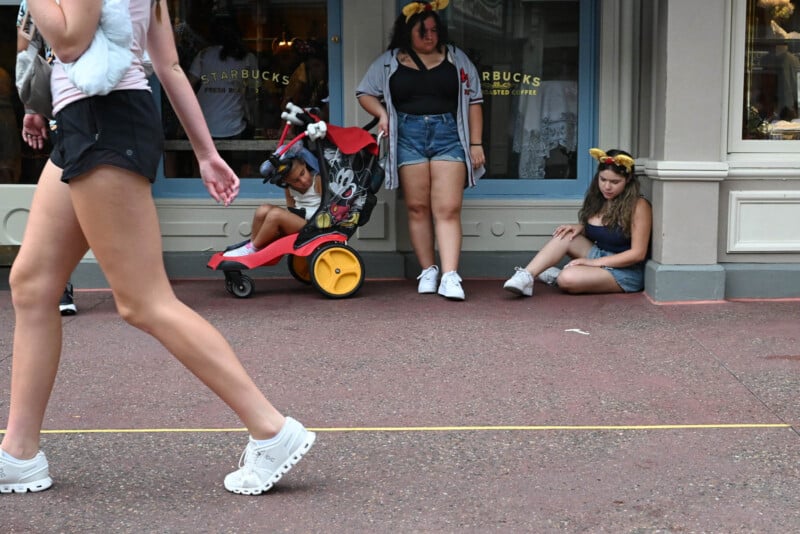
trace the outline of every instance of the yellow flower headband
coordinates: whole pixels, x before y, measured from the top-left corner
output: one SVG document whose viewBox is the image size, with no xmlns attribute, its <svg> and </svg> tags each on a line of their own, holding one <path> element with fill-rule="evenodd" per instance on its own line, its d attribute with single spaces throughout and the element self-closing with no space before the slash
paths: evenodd
<svg viewBox="0 0 800 534">
<path fill-rule="evenodd" d="M 430 2 L 421 2 L 415 1 L 408 4 L 402 8 L 402 14 L 406 16 L 406 21 L 407 23 L 412 16 L 428 11 L 438 11 L 446 8 L 449 4 L 449 0 L 434 0 Z"/>
<path fill-rule="evenodd" d="M 590 155 L 601 163 L 609 165 L 612 164 L 620 167 L 624 167 L 630 175 L 635 163 L 634 159 L 624 154 L 618 154 L 612 157 L 606 154 L 606 152 L 597 148 L 593 148 L 589 150 Z"/>
</svg>

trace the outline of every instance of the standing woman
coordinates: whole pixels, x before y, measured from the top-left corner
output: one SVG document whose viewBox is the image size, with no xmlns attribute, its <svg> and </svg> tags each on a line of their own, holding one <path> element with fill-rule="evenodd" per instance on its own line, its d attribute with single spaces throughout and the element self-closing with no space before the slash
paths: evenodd
<svg viewBox="0 0 800 534">
<path fill-rule="evenodd" d="M 88 96 L 77 89 L 67 77 L 62 62 L 73 62 L 87 50 L 98 27 L 103 0 L 27 0 L 37 26 L 56 55 L 51 84 L 57 130 L 53 150 L 38 182 L 20 251 L 9 275 L 16 320 L 14 336 L 10 408 L 6 433 L 0 445 L 0 493 L 40 491 L 52 485 L 47 461 L 39 446 L 43 418 L 60 359 L 62 337 L 61 320 L 56 306 L 67 278 L 90 247 L 112 289 L 118 312 L 127 322 L 155 337 L 183 364 L 233 409 L 251 432 L 238 470 L 225 477 L 225 488 L 236 493 L 257 494 L 267 490 L 312 446 L 315 436 L 295 420 L 279 413 L 258 389 L 218 330 L 175 297 L 163 264 L 160 229 L 151 189 L 163 147 L 161 124 L 142 64 L 143 50 L 148 50 L 155 70 L 194 148 L 204 185 L 214 199 L 227 205 L 238 195 L 239 180 L 215 149 L 193 90 L 179 64 L 167 7 L 161 0 L 129 0 L 133 61 L 120 82 L 106 96 Z"/>
<path fill-rule="evenodd" d="M 465 295 L 457 272 L 462 241 L 461 214 L 464 187 L 473 187 L 484 172 L 485 157 L 482 145 L 482 94 L 477 69 L 462 50 L 448 43 L 447 29 L 436 12 L 448 5 L 449 0 L 439 0 L 431 2 L 412 2 L 404 7 L 394 26 L 388 49 L 372 63 L 357 89 L 359 104 L 378 120 L 378 130 L 387 135 L 390 143 L 386 172 L 386 189 L 402 188 L 408 212 L 411 243 L 422 271 L 418 278 L 418 293 L 436 293 L 439 269 L 435 261 L 435 243 L 438 244 L 442 275 L 437 292 L 448 299 L 463 300 Z"/>
</svg>

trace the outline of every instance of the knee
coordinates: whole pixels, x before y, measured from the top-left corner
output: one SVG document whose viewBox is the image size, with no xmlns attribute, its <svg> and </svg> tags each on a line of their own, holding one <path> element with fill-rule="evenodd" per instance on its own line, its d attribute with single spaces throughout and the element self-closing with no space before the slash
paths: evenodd
<svg viewBox="0 0 800 534">
<path fill-rule="evenodd" d="M 449 222 L 453 221 L 460 220 L 461 209 L 460 205 L 446 205 L 437 207 L 433 214 L 436 221 L 443 222 Z"/>
<path fill-rule="evenodd" d="M 283 214 L 283 210 L 280 208 L 275 208 L 274 206 L 270 206 L 268 210 L 265 213 L 264 218 L 265 222 L 270 223 L 276 223 L 280 218 Z"/>
<path fill-rule="evenodd" d="M 407 203 L 406 207 L 410 218 L 415 219 L 430 217 L 431 212 L 430 205 L 426 203 L 420 202 L 414 202 L 410 203 Z"/>
<path fill-rule="evenodd" d="M 38 305 L 55 305 L 64 289 L 63 284 L 57 283 L 47 276 L 47 271 L 41 267 L 35 268 L 27 268 L 20 263 L 15 262 L 9 274 L 9 284 L 13 307 L 17 310 L 34 307 Z"/>
<path fill-rule="evenodd" d="M 163 309 L 163 303 L 157 303 L 149 300 L 148 296 L 133 296 L 115 295 L 115 303 L 117 311 L 120 316 L 125 322 L 138 329 L 148 333 L 152 334 L 154 330 L 155 322 L 160 321 L 159 316 L 158 309 Z"/>
<path fill-rule="evenodd" d="M 576 293 L 580 292 L 580 279 L 579 275 L 569 269 L 563 269 L 557 278 L 557 286 L 563 291 L 567 293 Z"/>
<path fill-rule="evenodd" d="M 273 207 L 273 206 L 268 204 L 264 204 L 259 206 L 256 210 L 256 216 L 259 217 L 265 217 Z"/>
<path fill-rule="evenodd" d="M 115 301 L 117 312 L 124 321 L 134 327 L 141 330 L 147 331 L 149 326 L 146 320 L 146 315 L 142 306 L 131 300 L 117 297 Z"/>
</svg>

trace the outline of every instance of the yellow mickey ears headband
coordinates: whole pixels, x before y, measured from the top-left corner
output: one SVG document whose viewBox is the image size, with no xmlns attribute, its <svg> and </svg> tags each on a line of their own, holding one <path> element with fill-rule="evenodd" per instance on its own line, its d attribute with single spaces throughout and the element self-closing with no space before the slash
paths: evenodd
<svg viewBox="0 0 800 534">
<path fill-rule="evenodd" d="M 590 155 L 602 164 L 611 164 L 625 168 L 628 174 L 630 174 L 634 166 L 635 162 L 633 158 L 623 154 L 618 154 L 612 157 L 607 155 L 605 151 L 597 148 L 591 148 L 589 151 Z"/>
<path fill-rule="evenodd" d="M 406 18 L 407 23 L 412 16 L 428 11 L 438 11 L 446 8 L 449 4 L 449 0 L 434 0 L 430 2 L 421 2 L 415 1 L 410 3 L 403 7 L 402 13 Z"/>
</svg>

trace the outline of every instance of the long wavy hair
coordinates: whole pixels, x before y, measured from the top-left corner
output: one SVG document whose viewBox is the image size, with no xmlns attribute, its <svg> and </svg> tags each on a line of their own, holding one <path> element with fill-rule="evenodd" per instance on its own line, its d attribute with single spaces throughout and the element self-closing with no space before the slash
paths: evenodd
<svg viewBox="0 0 800 534">
<path fill-rule="evenodd" d="M 449 43 L 449 39 L 447 27 L 443 22 L 436 11 L 425 11 L 411 16 L 407 22 L 405 15 L 401 14 L 395 21 L 387 50 L 399 49 L 401 51 L 407 53 L 412 49 L 412 30 L 418 22 L 423 22 L 418 31 L 422 37 L 424 28 L 424 22 L 429 18 L 433 18 L 435 22 L 438 33 L 438 39 L 437 48 L 439 52 L 443 51 L 445 45 Z"/>
<path fill-rule="evenodd" d="M 589 218 L 602 213 L 602 221 L 605 226 L 621 229 L 627 237 L 631 237 L 631 229 L 633 212 L 640 195 L 640 183 L 633 169 L 629 172 L 624 166 L 620 166 L 613 163 L 606 163 L 600 162 L 584 198 L 583 206 L 579 212 L 579 220 L 583 225 L 587 224 Z M 619 195 L 610 201 L 606 200 L 599 188 L 599 173 L 607 168 L 626 179 L 625 189 Z M 605 153 L 611 157 L 620 154 L 632 157 L 629 153 L 618 149 L 612 149 Z"/>
</svg>

